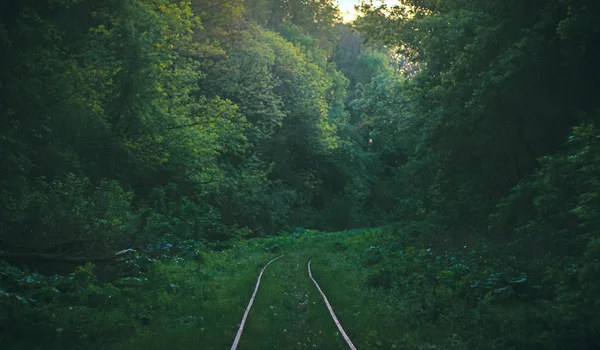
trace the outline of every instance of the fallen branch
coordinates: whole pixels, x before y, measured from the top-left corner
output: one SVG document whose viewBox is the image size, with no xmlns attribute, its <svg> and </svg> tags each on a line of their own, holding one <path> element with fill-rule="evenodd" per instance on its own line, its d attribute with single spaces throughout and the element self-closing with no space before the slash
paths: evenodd
<svg viewBox="0 0 600 350">
<path fill-rule="evenodd" d="M 42 252 L 49 252 L 56 249 L 61 248 L 61 249 L 68 246 L 72 246 L 81 244 L 85 244 L 94 242 L 94 243 L 99 241 L 96 239 L 82 239 L 80 240 L 74 240 L 62 242 L 50 245 L 46 247 L 40 249 L 38 250 Z"/>
<path fill-rule="evenodd" d="M 21 250 L 30 252 L 41 253 L 47 253 L 60 248 L 61 250 L 65 247 L 95 242 L 99 241 L 96 239 L 81 239 L 79 240 L 74 240 L 66 241 L 58 243 L 53 243 L 44 247 L 39 247 L 22 245 L 2 240 L 0 240 L 0 245 L 3 245 L 14 250 Z"/>
<path fill-rule="evenodd" d="M 116 253 L 116 254 L 107 256 L 85 257 L 79 257 L 58 255 L 39 253 L 17 253 L 4 251 L 0 251 L 0 259 L 18 261 L 34 261 L 57 262 L 61 262 L 77 264 L 84 264 L 89 262 L 96 263 L 106 263 L 115 262 L 126 253 L 132 252 L 136 251 L 132 249 L 127 249 Z"/>
<path fill-rule="evenodd" d="M 30 247 L 2 240 L 0 240 L 0 246 L 5 246 L 9 248 L 20 250 L 31 251 L 35 250 L 35 249 Z"/>
</svg>

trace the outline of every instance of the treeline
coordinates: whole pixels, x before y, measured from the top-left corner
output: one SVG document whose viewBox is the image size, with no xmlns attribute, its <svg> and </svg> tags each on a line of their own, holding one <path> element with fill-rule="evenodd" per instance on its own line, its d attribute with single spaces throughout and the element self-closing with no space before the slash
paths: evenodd
<svg viewBox="0 0 600 350">
<path fill-rule="evenodd" d="M 352 104 L 372 126 L 373 148 L 383 162 L 390 154 L 389 171 L 379 175 L 371 193 L 374 202 L 388 209 L 392 217 L 412 221 L 409 226 L 423 249 L 431 248 L 438 257 L 422 266 L 433 294 L 414 301 L 432 312 L 429 323 L 449 324 L 468 340 L 478 336 L 465 325 L 480 322 L 490 327 L 483 343 L 488 348 L 567 348 L 590 349 L 599 347 L 599 274 L 600 152 L 598 124 L 600 80 L 600 4 L 596 1 L 437 1 L 406 0 L 401 7 L 364 5 L 356 26 L 374 42 L 381 42 L 419 65 L 418 72 L 399 84 L 392 79 L 375 79 Z M 413 275 L 397 276 L 392 273 L 403 268 L 392 264 L 388 270 L 387 284 L 407 285 Z M 468 276 L 488 274 L 475 283 Z"/>
<path fill-rule="evenodd" d="M 504 249 L 508 244 L 524 265 L 543 257 L 559 261 L 572 254 L 581 257 L 581 249 L 567 249 L 573 244 L 579 248 L 598 237 L 596 227 L 598 178 L 594 171 L 598 165 L 596 130 L 593 125 L 598 120 L 600 103 L 596 96 L 600 88 L 600 70 L 597 65 L 600 58 L 599 5 L 593 1 L 576 1 L 502 2 L 483 0 L 479 1 L 406 1 L 402 7 L 389 8 L 365 5 L 356 26 L 372 41 L 384 43 L 420 66 L 418 73 L 399 84 L 389 79 L 374 80 L 352 104 L 373 126 L 373 148 L 380 157 L 390 153 L 397 157 L 389 176 L 377 177 L 385 189 L 374 203 L 387 203 L 394 217 L 425 222 L 431 225 L 429 241 L 461 243 L 483 239 Z"/>
<path fill-rule="evenodd" d="M 357 136 L 365 125 L 351 117 L 348 108 L 361 84 L 368 84 L 374 76 L 391 74 L 393 68 L 385 49 L 363 46 L 358 33 L 340 22 L 339 12 L 332 1 L 280 1 L 198 0 L 178 2 L 165 0 L 89 1 L 59 0 L 41 3 L 36 1 L 3 2 L 0 6 L 0 82 L 0 112 L 3 127 L 0 132 L 0 160 L 4 167 L 0 184 L 0 247 L 6 258 L 35 264 L 35 254 L 55 255 L 102 256 L 127 248 L 145 246 L 171 234 L 181 239 L 216 240 L 272 234 L 293 226 L 336 228 L 369 224 L 370 218 L 361 217 L 375 164 L 366 153 L 369 143 Z"/>
</svg>

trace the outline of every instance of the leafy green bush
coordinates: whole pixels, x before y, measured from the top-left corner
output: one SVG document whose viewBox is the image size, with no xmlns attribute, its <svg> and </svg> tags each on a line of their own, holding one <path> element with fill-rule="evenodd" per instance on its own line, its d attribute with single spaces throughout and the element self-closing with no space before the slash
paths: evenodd
<svg viewBox="0 0 600 350">
<path fill-rule="evenodd" d="M 125 247 L 132 238 L 138 218 L 131 206 L 132 194 L 127 192 L 115 181 L 101 181 L 98 185 L 94 185 L 86 178 L 70 173 L 64 177 L 50 181 L 40 178 L 16 196 L 3 191 L 0 196 L 4 206 L 3 216 L 6 221 L 18 224 L 23 233 L 15 243 L 14 231 L 4 231 L 0 236 L 2 241 L 42 251 L 57 244 L 87 240 L 91 241 L 81 249 L 112 253 Z"/>
</svg>

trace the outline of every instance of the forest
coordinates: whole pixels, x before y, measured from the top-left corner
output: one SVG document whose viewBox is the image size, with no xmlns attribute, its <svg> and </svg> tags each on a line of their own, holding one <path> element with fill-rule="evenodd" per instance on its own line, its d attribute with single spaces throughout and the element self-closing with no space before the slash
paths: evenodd
<svg viewBox="0 0 600 350">
<path fill-rule="evenodd" d="M 600 349 L 600 6 L 598 0 L 401 0 L 395 7 L 380 1 L 360 2 L 357 19 L 346 21 L 336 0 L 0 0 L 0 338 L 2 349 L 225 349 L 230 347 L 261 268 L 271 259 L 284 255 L 267 270 L 240 342 L 241 349 L 347 349 L 306 271 L 307 261 L 349 335 L 358 349 Z"/>
</svg>

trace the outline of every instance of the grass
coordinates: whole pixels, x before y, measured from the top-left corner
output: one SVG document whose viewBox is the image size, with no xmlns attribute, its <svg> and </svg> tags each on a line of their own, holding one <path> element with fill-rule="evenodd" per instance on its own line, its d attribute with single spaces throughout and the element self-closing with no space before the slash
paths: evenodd
<svg viewBox="0 0 600 350">
<path fill-rule="evenodd" d="M 332 265 L 340 257 L 327 251 L 348 235 L 340 233 L 308 233 L 297 237 L 290 235 L 241 242 L 231 249 L 220 252 L 210 252 L 203 256 L 203 262 L 161 268 L 157 274 L 164 284 L 176 284 L 180 287 L 179 296 L 166 301 L 165 307 L 174 307 L 183 319 L 199 315 L 201 321 L 192 326 L 181 326 L 160 322 L 150 326 L 135 339 L 121 344 L 115 349 L 156 349 L 181 348 L 224 349 L 230 347 L 253 289 L 260 270 L 271 258 L 284 254 L 282 258 L 273 263 L 265 270 L 259 291 L 250 313 L 238 349 L 346 349 L 347 347 L 316 288 L 308 276 L 307 263 L 313 258 L 313 273 L 328 295 L 328 288 L 334 292 L 333 275 L 330 281 L 327 273 L 335 272 L 321 263 L 325 261 Z M 355 311 L 348 312 L 339 309 L 352 306 L 349 310 L 354 310 L 358 307 L 348 295 L 340 295 L 340 299 L 330 297 L 333 307 L 350 336 L 361 333 L 357 328 L 344 322 L 353 320 Z M 352 286 L 355 273 L 348 276 L 339 276 L 341 285 L 334 287 L 338 290 L 356 290 L 360 286 Z"/>
<path fill-rule="evenodd" d="M 346 332 L 358 349 L 528 349 L 597 348 L 596 335 L 589 330 L 596 329 L 597 274 L 600 245 L 590 247 L 580 273 L 554 277 L 548 275 L 540 282 L 499 262 L 485 245 L 474 248 L 465 246 L 446 249 L 425 246 L 408 223 L 397 229 L 373 229 L 328 233 L 304 230 L 275 237 L 237 241 L 207 246 L 200 242 L 151 258 L 141 255 L 129 263 L 119 265 L 127 277 L 108 283 L 98 282 L 93 265 L 81 266 L 68 276 L 43 276 L 0 263 L 0 340 L 6 349 L 113 349 L 117 350 L 188 349 L 228 349 L 231 345 L 261 269 L 272 258 L 285 255 L 267 268 L 239 346 L 240 350 L 265 349 L 347 349 L 317 290 L 308 277 L 307 262 L 312 259 L 312 273 L 331 303 Z M 563 282 L 575 283 L 575 276 L 582 277 L 583 289 Z M 553 287 L 562 299 L 551 297 Z"/>
<path fill-rule="evenodd" d="M 223 349 L 230 346 L 244 310 L 252 292 L 258 273 L 271 254 L 255 247 L 243 247 L 243 246 L 220 252 L 208 252 L 203 263 L 191 262 L 187 265 L 167 266 L 158 271 L 155 281 L 162 279 L 162 288 L 173 285 L 177 286 L 171 297 L 164 303 L 162 312 L 166 313 L 164 309 L 173 308 L 171 314 L 178 314 L 181 323 L 173 323 L 173 315 L 163 322 L 156 322 L 147 327 L 133 340 L 118 345 L 115 349 L 159 349 L 182 348 Z M 186 324 L 186 320 L 194 321 Z"/>
<path fill-rule="evenodd" d="M 330 316 L 319 294 L 307 275 L 307 267 L 308 257 L 305 252 L 291 251 L 267 269 L 255 303 L 249 315 L 248 322 L 240 343 L 240 349 L 344 349 L 344 345 L 337 333 L 337 329 Z"/>
<path fill-rule="evenodd" d="M 553 305 L 542 301 L 536 304 L 528 303 L 528 294 L 517 295 L 512 288 L 520 288 L 520 281 L 510 283 L 511 275 L 496 266 L 486 250 L 436 251 L 420 245 L 407 230 L 370 229 L 333 233 L 325 233 L 306 230 L 274 237 L 231 242 L 216 249 L 199 248 L 200 255 L 174 258 L 167 256 L 150 262 L 143 278 L 127 278 L 125 284 L 103 284 L 94 282 L 92 265 L 81 269 L 42 290 L 33 287 L 38 277 L 5 266 L 0 276 L 29 289 L 28 299 L 15 297 L 14 288 L 0 295 L 0 305 L 15 315 L 25 315 L 12 321 L 11 325 L 20 332 L 37 332 L 41 338 L 20 336 L 7 347 L 13 349 L 113 349 L 117 350 L 188 349 L 226 349 L 231 346 L 260 271 L 269 260 L 284 255 L 267 268 L 240 342 L 239 350 L 264 349 L 347 349 L 346 345 L 331 318 L 323 300 L 308 276 L 307 264 L 310 259 L 313 275 L 327 296 L 346 332 L 358 349 L 449 349 L 562 348 L 550 337 L 560 333 L 560 329 L 549 331 L 548 323 L 561 315 Z M 37 300 L 43 300 L 49 294 L 53 299 L 41 309 Z M 504 280 L 495 278 L 502 272 Z"/>
</svg>

